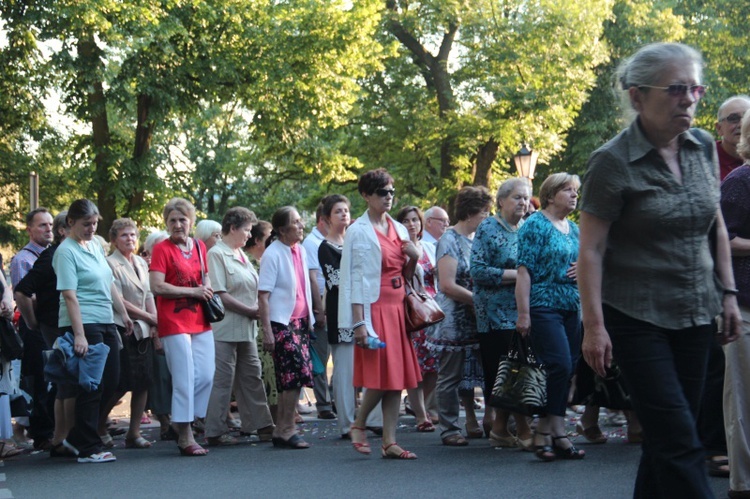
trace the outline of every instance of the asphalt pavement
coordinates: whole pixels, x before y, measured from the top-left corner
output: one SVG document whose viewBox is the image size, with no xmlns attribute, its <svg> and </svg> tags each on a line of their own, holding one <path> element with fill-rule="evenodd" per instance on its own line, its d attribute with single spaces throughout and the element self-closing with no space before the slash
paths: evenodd
<svg viewBox="0 0 750 499">
<path fill-rule="evenodd" d="M 175 442 L 159 441 L 158 425 L 148 425 L 143 435 L 155 443 L 151 449 L 125 449 L 123 437 L 115 437 L 117 462 L 100 464 L 79 464 L 73 459 L 50 458 L 45 452 L 30 453 L 6 460 L 1 473 L 5 475 L 5 489 L 0 489 L 0 498 L 178 498 L 217 497 L 260 498 L 337 498 L 341 497 L 436 498 L 488 497 L 505 498 L 604 498 L 611 499 L 631 497 L 640 451 L 639 446 L 626 443 L 624 428 L 605 424 L 601 428 L 610 438 L 605 445 L 588 445 L 582 437 L 573 438 L 574 443 L 586 451 L 586 459 L 579 461 L 540 462 L 533 454 L 514 449 L 492 449 L 486 439 L 471 440 L 468 447 L 454 448 L 442 446 L 438 433 L 416 433 L 414 417 L 405 416 L 400 419 L 398 434 L 399 445 L 419 455 L 415 461 L 384 460 L 379 456 L 380 439 L 370 434 L 373 453 L 369 458 L 354 451 L 349 441 L 341 439 L 335 421 L 325 421 L 306 416 L 300 430 L 313 447 L 305 450 L 276 449 L 269 443 L 259 443 L 255 437 L 242 437 L 238 446 L 212 448 L 206 457 L 180 457 Z M 710 478 L 717 497 L 726 497 L 728 479 Z M 577 416 L 572 412 L 567 420 L 572 434 Z M 121 419 L 118 424 L 125 425 L 128 420 Z"/>
</svg>

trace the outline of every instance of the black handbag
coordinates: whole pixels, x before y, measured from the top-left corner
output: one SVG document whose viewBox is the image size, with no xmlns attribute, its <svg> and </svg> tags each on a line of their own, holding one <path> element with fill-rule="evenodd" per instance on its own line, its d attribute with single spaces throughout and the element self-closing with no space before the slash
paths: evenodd
<svg viewBox="0 0 750 499">
<path fill-rule="evenodd" d="M 206 318 L 210 323 L 220 322 L 225 316 L 225 309 L 222 301 L 219 295 L 215 293 L 212 298 L 206 301 L 200 301 Z M 194 243 L 197 249 L 199 259 L 199 263 L 201 271 L 201 277 L 203 283 L 205 281 L 204 261 L 199 242 L 194 238 Z"/>
<path fill-rule="evenodd" d="M 543 366 L 537 362 L 530 345 L 519 333 L 514 332 L 511 341 L 511 345 L 506 357 L 500 362 L 490 401 L 491 406 L 527 416 L 544 415 L 546 411 L 547 396 L 546 381 L 546 372 Z"/>
<path fill-rule="evenodd" d="M 18 332 L 13 324 L 9 319 L 2 317 L 0 320 L 0 353 L 5 360 L 10 361 L 23 358 L 24 343 Z"/>
</svg>

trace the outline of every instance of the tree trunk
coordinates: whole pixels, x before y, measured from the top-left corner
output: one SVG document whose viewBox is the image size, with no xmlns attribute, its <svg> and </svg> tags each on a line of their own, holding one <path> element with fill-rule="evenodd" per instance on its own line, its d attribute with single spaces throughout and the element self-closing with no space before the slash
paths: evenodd
<svg viewBox="0 0 750 499">
<path fill-rule="evenodd" d="M 492 173 L 492 165 L 497 156 L 499 145 L 494 139 L 490 139 L 478 149 L 474 163 L 473 182 L 473 186 L 482 186 L 489 187 Z"/>
<path fill-rule="evenodd" d="M 139 171 L 146 167 L 148 160 L 154 128 L 154 122 L 150 118 L 150 113 L 153 102 L 152 96 L 144 94 L 139 94 L 137 98 L 137 121 L 135 133 L 135 140 L 133 156 L 132 160 L 135 167 L 135 171 Z M 143 183 L 136 182 L 131 178 L 133 187 L 128 198 L 128 204 L 126 214 L 129 216 L 139 210 L 144 202 L 145 192 Z"/>
<path fill-rule="evenodd" d="M 115 184 L 110 173 L 113 166 L 110 152 L 111 140 L 106 104 L 106 100 L 100 75 L 104 72 L 104 68 L 100 57 L 101 51 L 95 42 L 92 35 L 78 41 L 77 45 L 78 55 L 80 59 L 79 78 L 81 87 L 88 89 L 86 96 L 87 104 L 86 112 L 92 125 L 95 170 L 94 175 L 94 182 L 96 186 L 97 204 L 102 219 L 96 232 L 105 237 L 112 223 L 116 218 L 116 207 Z"/>
</svg>

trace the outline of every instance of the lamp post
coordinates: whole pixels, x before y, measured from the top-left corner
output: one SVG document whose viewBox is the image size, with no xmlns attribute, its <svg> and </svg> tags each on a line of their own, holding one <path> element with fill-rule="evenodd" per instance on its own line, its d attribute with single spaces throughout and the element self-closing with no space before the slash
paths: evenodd
<svg viewBox="0 0 750 499">
<path fill-rule="evenodd" d="M 513 158 L 519 177 L 529 178 L 530 184 L 532 179 L 533 180 L 539 152 L 529 150 L 526 144 L 524 143 L 518 153 Z"/>
</svg>

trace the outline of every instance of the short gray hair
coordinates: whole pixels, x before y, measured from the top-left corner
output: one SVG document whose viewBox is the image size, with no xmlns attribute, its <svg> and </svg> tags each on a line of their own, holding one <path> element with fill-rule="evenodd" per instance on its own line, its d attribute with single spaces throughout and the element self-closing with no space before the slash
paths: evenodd
<svg viewBox="0 0 750 499">
<path fill-rule="evenodd" d="M 500 201 L 507 198 L 517 187 L 526 187 L 529 191 L 529 195 L 531 195 L 531 186 L 529 180 L 525 178 L 514 177 L 503 182 L 499 187 L 497 191 L 495 200 L 498 211 L 500 207 Z"/>
<path fill-rule="evenodd" d="M 726 107 L 730 104 L 735 101 L 745 101 L 750 106 L 750 96 L 744 95 L 736 95 L 725 100 L 720 106 L 717 111 L 717 120 L 722 120 L 722 113 Z"/>
<path fill-rule="evenodd" d="M 221 232 L 222 226 L 219 222 L 212 220 L 207 219 L 199 222 L 196 226 L 195 233 L 195 237 L 199 239 L 204 242 L 209 239 L 214 232 Z"/>
<path fill-rule="evenodd" d="M 155 245 L 167 239 L 169 235 L 165 230 L 158 230 L 160 231 L 155 231 L 149 234 L 146 238 L 143 245 L 144 250 L 149 254 L 151 254 Z"/>
<path fill-rule="evenodd" d="M 632 56 L 624 60 L 617 69 L 617 81 L 623 103 L 623 107 L 628 122 L 635 119 L 636 114 L 633 109 L 629 94 L 629 88 L 647 85 L 654 85 L 658 83 L 666 66 L 670 64 L 688 61 L 694 64 L 698 71 L 700 80 L 704 64 L 702 56 L 698 51 L 687 45 L 679 43 L 653 43 L 644 46 Z"/>
</svg>

